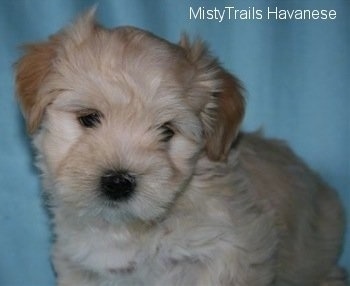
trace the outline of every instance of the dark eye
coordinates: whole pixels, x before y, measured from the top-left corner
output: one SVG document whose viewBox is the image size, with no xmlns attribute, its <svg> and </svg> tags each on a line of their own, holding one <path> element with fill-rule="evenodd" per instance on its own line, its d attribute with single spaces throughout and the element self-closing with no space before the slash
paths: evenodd
<svg viewBox="0 0 350 286">
<path fill-rule="evenodd" d="M 175 134 L 175 133 L 172 126 L 170 122 L 167 122 L 160 127 L 161 133 L 161 141 L 164 142 L 169 142 L 171 139 Z"/>
<path fill-rule="evenodd" d="M 78 120 L 79 122 L 83 127 L 90 128 L 96 127 L 100 122 L 101 124 L 101 114 L 97 111 L 91 111 L 91 112 L 78 116 Z"/>
</svg>

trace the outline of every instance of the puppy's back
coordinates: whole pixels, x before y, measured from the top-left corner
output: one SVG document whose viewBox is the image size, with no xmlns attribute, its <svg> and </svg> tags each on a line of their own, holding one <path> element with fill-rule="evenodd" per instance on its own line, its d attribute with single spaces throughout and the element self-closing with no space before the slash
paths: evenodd
<svg viewBox="0 0 350 286">
<path fill-rule="evenodd" d="M 340 252 L 344 228 L 344 214 L 335 192 L 328 186 L 294 154 L 288 146 L 281 141 L 265 139 L 258 134 L 243 134 L 237 144 L 240 155 L 240 163 L 248 178 L 257 201 L 268 211 L 273 210 L 273 217 L 278 230 L 279 243 L 277 262 L 280 283 L 291 281 L 300 281 L 298 285 L 312 285 L 313 281 L 322 281 L 332 267 L 336 262 Z"/>
</svg>

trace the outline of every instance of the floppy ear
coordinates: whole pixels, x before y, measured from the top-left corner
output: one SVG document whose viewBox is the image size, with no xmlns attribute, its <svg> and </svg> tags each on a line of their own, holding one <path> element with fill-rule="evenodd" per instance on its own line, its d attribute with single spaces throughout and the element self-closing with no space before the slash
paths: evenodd
<svg viewBox="0 0 350 286">
<path fill-rule="evenodd" d="M 94 15 L 96 10 L 96 5 L 77 19 L 76 22 L 54 35 L 50 37 L 48 41 L 25 46 L 25 55 L 15 64 L 16 72 L 16 83 L 17 95 L 25 118 L 27 122 L 28 132 L 32 134 L 37 130 L 42 120 L 46 106 L 50 104 L 54 98 L 54 94 L 49 92 L 45 92 L 41 90 L 43 83 L 53 69 L 54 61 L 57 55 L 57 50 L 59 46 L 63 51 L 65 48 L 63 38 L 67 41 L 67 46 L 78 45 L 88 37 L 97 26 L 94 19 Z"/>
<path fill-rule="evenodd" d="M 32 134 L 36 131 L 41 121 L 45 108 L 49 103 L 51 99 L 49 96 L 43 96 L 39 94 L 40 87 L 51 70 L 52 62 L 55 57 L 55 46 L 54 41 L 50 41 L 37 44 L 28 45 L 25 47 L 26 53 L 16 64 L 16 83 L 17 95 L 25 118 L 27 123 L 28 132 Z"/>
<path fill-rule="evenodd" d="M 240 82 L 235 77 L 224 70 L 222 68 L 218 74 L 218 75 L 222 83 L 221 91 L 216 94 L 217 102 L 217 107 L 212 130 L 207 136 L 206 140 L 206 151 L 209 158 L 215 161 L 222 161 L 226 160 L 232 144 L 236 138 L 239 131 L 240 125 L 244 115 L 245 103 L 242 93 L 242 88 Z"/>
<path fill-rule="evenodd" d="M 187 36 L 183 35 L 179 44 L 184 50 L 189 61 L 194 65 L 195 69 L 191 84 L 198 92 L 192 92 L 191 96 L 191 102 L 201 107 L 200 115 L 204 128 L 204 134 L 206 141 L 205 150 L 209 159 L 216 161 L 225 161 L 229 153 L 231 146 L 235 139 L 239 131 L 240 124 L 244 115 L 245 105 L 245 101 L 242 93 L 243 89 L 238 79 L 237 79 L 220 66 L 216 59 L 210 55 L 204 43 L 199 40 L 190 43 Z"/>
</svg>

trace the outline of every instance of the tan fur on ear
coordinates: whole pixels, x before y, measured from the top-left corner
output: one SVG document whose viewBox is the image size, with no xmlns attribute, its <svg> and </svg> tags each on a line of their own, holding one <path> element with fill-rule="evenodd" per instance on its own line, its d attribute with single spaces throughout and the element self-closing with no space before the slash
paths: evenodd
<svg viewBox="0 0 350 286">
<path fill-rule="evenodd" d="M 226 160 L 232 144 L 237 136 L 241 122 L 243 118 L 245 109 L 245 102 L 242 93 L 242 89 L 241 85 L 237 79 L 226 71 L 222 69 L 219 75 L 222 80 L 222 91 L 216 94 L 217 100 L 217 106 L 215 122 L 211 132 L 207 135 L 206 150 L 208 156 L 211 160 L 218 161 L 222 161 Z"/>
<path fill-rule="evenodd" d="M 39 90 L 41 85 L 51 69 L 52 61 L 55 57 L 55 40 L 37 44 L 28 45 L 25 47 L 26 53 L 16 64 L 16 82 L 17 94 L 25 117 L 27 121 L 28 132 L 32 133 L 36 131 L 41 121 L 45 108 L 49 102 L 49 97 L 41 97 L 39 94 Z"/>
<path fill-rule="evenodd" d="M 97 26 L 94 18 L 96 5 L 81 16 L 72 25 L 52 36 L 45 42 L 28 45 L 24 47 L 26 54 L 16 63 L 16 85 L 17 93 L 21 107 L 27 122 L 28 132 L 32 134 L 37 130 L 41 122 L 46 106 L 52 102 L 55 96 L 52 92 L 40 93 L 40 89 L 43 83 L 51 71 L 58 47 L 64 51 L 63 38 L 67 40 L 67 46 L 72 45 L 79 45 L 94 31 Z"/>
<path fill-rule="evenodd" d="M 197 91 L 190 94 L 190 104 L 196 108 L 201 107 L 200 115 L 204 128 L 204 132 L 206 139 L 206 144 L 205 149 L 209 158 L 214 161 L 226 161 L 230 148 L 238 133 L 239 127 L 244 114 L 245 102 L 242 93 L 243 89 L 238 79 L 223 69 L 215 58 L 211 56 L 205 44 L 199 38 L 192 43 L 185 33 L 181 38 L 179 45 L 184 49 L 188 59 L 195 67 L 194 75 L 191 80 L 192 88 Z"/>
</svg>

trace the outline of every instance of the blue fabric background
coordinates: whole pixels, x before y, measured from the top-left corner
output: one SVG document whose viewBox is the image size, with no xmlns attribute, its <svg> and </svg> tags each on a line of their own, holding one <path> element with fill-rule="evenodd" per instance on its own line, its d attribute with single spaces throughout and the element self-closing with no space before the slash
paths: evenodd
<svg viewBox="0 0 350 286">
<path fill-rule="evenodd" d="M 190 0 L 184 1 L 164 0 L 160 1 L 124 0 L 100 0 L 97 15 L 102 23 L 110 27 L 118 25 L 135 25 L 149 30 L 172 41 L 177 41 L 182 31 L 187 31 L 192 35 L 199 35 L 208 42 L 214 54 L 218 56 L 225 67 L 236 74 L 245 84 L 247 91 L 247 112 L 244 124 L 244 129 L 253 130 L 263 126 L 266 134 L 287 140 L 294 149 L 338 191 L 345 206 L 350 208 L 350 60 L 350 0 L 262 1 L 235 0 L 229 1 L 208 1 Z M 0 286 L 28 286 L 53 285 L 54 278 L 49 259 L 50 239 L 48 221 L 40 199 L 40 185 L 36 170 L 33 166 L 30 144 L 24 133 L 24 125 L 14 97 L 14 85 L 12 65 L 20 55 L 19 47 L 22 43 L 42 40 L 68 23 L 80 12 L 94 4 L 96 0 L 52 0 L 48 1 L 34 0 L 0 0 L 0 184 Z M 338 13 L 335 21 L 230 20 L 218 21 L 189 19 L 189 7 L 223 8 L 227 5 L 242 9 L 253 7 L 260 9 L 277 6 L 281 9 L 335 9 Z M 346 268 L 350 267 L 350 245 L 348 236 L 341 262 Z"/>
</svg>

